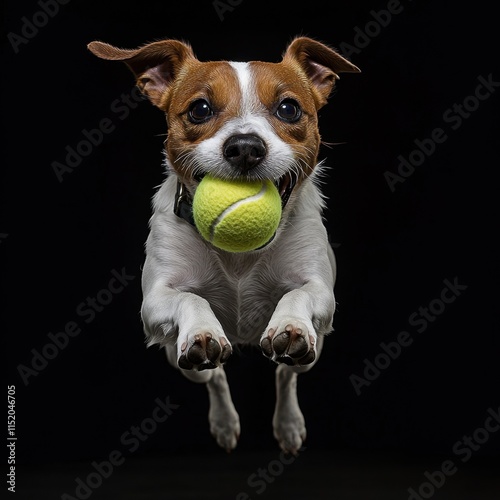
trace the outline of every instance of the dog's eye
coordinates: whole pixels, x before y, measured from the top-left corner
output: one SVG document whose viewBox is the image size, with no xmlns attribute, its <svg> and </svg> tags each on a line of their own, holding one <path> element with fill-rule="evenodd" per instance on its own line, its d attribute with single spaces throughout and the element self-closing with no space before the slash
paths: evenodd
<svg viewBox="0 0 500 500">
<path fill-rule="evenodd" d="M 299 104 L 295 100 L 291 99 L 285 99 L 279 104 L 277 109 L 275 113 L 277 117 L 284 121 L 292 123 L 298 121 L 300 118 L 302 113 Z"/>
<path fill-rule="evenodd" d="M 191 122 L 196 124 L 204 122 L 213 116 L 213 111 L 210 105 L 207 101 L 203 99 L 198 100 L 193 102 L 190 107 L 188 113 L 188 117 Z"/>
</svg>

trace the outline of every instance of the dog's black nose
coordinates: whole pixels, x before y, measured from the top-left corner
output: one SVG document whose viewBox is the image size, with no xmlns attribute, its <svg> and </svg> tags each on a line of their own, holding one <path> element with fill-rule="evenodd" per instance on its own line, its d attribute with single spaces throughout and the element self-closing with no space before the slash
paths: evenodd
<svg viewBox="0 0 500 500">
<path fill-rule="evenodd" d="M 266 155 L 267 151 L 265 143 L 258 136 L 249 134 L 236 134 L 227 139 L 223 146 L 223 154 L 226 160 L 234 167 L 243 172 L 245 172 L 257 166 L 263 159 Z"/>
</svg>

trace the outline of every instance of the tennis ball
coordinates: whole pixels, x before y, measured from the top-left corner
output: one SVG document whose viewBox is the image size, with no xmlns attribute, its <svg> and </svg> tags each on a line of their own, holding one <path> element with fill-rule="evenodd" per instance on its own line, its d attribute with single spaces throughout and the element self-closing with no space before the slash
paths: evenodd
<svg viewBox="0 0 500 500">
<path fill-rule="evenodd" d="M 206 175 L 201 181 L 196 190 L 193 201 L 193 217 L 197 228 L 203 238 L 219 248 L 234 253 L 251 251 L 263 246 L 272 239 L 278 227 L 281 217 L 281 198 L 275 185 L 269 180 L 246 181 L 242 180 L 225 180 Z"/>
</svg>

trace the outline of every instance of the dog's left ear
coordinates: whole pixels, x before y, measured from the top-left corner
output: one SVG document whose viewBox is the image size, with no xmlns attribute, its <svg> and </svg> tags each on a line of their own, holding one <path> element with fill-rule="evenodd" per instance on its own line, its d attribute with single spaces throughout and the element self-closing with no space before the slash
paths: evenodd
<svg viewBox="0 0 500 500">
<path fill-rule="evenodd" d="M 333 88 L 336 79 L 339 79 L 338 73 L 346 72 L 357 73 L 361 71 L 359 68 L 351 63 L 334 50 L 322 43 L 307 37 L 297 37 L 291 42 L 283 56 L 283 62 L 291 62 L 298 63 L 318 93 L 318 108 L 324 105 Z"/>
<path fill-rule="evenodd" d="M 135 49 L 121 49 L 99 41 L 95 41 L 88 44 L 88 48 L 94 55 L 107 60 L 117 60 L 125 62 L 135 75 L 138 87 L 155 105 L 163 109 L 165 105 L 163 97 L 165 93 L 177 76 L 180 69 L 188 59 L 196 59 L 190 46 L 186 43 L 176 40 L 168 39 L 151 43 Z"/>
</svg>

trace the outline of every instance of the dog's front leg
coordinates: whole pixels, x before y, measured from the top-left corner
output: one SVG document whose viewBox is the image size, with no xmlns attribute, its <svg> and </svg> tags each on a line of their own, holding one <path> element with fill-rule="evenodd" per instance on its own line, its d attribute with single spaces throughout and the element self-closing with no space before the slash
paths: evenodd
<svg viewBox="0 0 500 500">
<path fill-rule="evenodd" d="M 333 286 L 329 286 L 322 280 L 310 279 L 306 284 L 285 294 L 279 302 L 265 331 L 261 337 L 260 344 L 264 354 L 276 362 L 294 366 L 310 365 L 319 357 L 318 336 L 326 334 L 332 329 L 333 314 L 335 309 L 335 304 L 333 292 Z"/>
<path fill-rule="evenodd" d="M 235 448 L 240 434 L 240 421 L 232 400 L 226 376 L 222 365 L 228 358 L 231 353 L 231 346 L 223 332 L 222 326 L 215 316 L 208 302 L 196 294 L 185 292 L 180 292 L 162 285 L 150 288 L 144 298 L 141 312 L 144 324 L 144 328 L 150 344 L 158 343 L 165 346 L 168 360 L 175 368 L 180 368 L 183 375 L 193 382 L 206 384 L 210 401 L 209 418 L 210 430 L 219 445 L 228 452 Z"/>
<path fill-rule="evenodd" d="M 149 345 L 157 343 L 162 345 L 175 344 L 177 352 L 177 365 L 184 370 L 202 370 L 215 368 L 226 362 L 232 351 L 231 345 L 224 333 L 223 328 L 213 312 L 207 300 L 193 293 L 179 291 L 161 284 L 155 284 L 144 297 L 141 313 L 145 331 Z"/>
<path fill-rule="evenodd" d="M 276 371 L 276 391 L 277 397 L 273 420 L 274 435 L 282 449 L 286 452 L 297 453 L 306 437 L 305 421 L 299 406 L 297 395 L 297 374 L 308 371 L 318 359 L 322 348 L 324 335 L 331 330 L 335 304 L 332 286 L 321 280 L 311 280 L 303 286 L 285 294 L 278 304 L 267 328 L 261 338 L 261 346 L 264 354 L 279 364 Z"/>
</svg>

